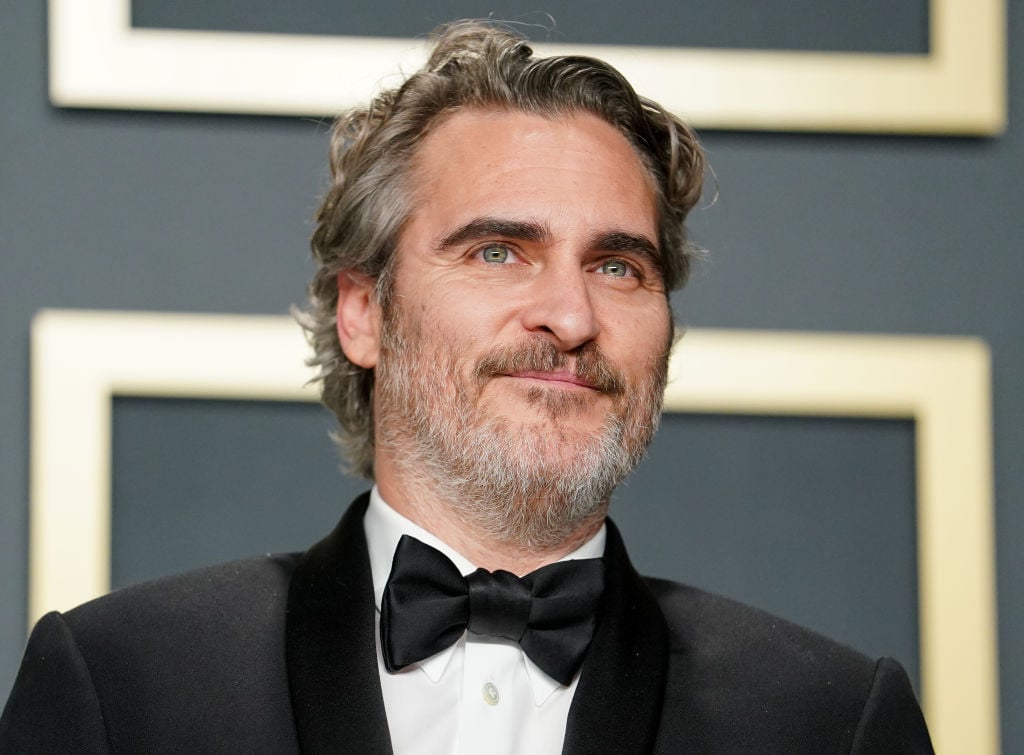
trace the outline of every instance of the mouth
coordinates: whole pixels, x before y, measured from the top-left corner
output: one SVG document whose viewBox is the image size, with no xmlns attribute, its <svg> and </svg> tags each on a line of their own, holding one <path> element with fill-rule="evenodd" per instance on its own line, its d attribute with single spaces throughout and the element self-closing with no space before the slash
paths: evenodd
<svg viewBox="0 0 1024 755">
<path fill-rule="evenodd" d="M 541 382 L 549 387 L 567 389 L 599 391 L 599 387 L 585 378 L 567 370 L 542 371 L 538 370 L 525 370 L 505 373 L 505 377 Z"/>
<path fill-rule="evenodd" d="M 614 397 L 621 396 L 625 390 L 625 381 L 622 375 L 592 342 L 581 347 L 573 354 L 560 351 L 551 343 L 539 337 L 521 345 L 497 349 L 483 358 L 476 366 L 475 373 L 477 380 L 481 382 L 497 377 L 506 377 L 524 382 L 518 383 L 533 390 L 556 389 L 584 396 L 591 391 Z"/>
</svg>

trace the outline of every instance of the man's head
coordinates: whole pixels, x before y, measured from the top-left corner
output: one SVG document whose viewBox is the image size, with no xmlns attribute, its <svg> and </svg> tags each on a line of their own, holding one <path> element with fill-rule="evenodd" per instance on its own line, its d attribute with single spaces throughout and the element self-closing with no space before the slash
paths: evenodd
<svg viewBox="0 0 1024 755">
<path fill-rule="evenodd" d="M 653 210 L 653 244 L 662 296 L 685 283 L 692 254 L 685 237 L 684 219 L 700 196 L 704 166 L 703 155 L 694 135 L 685 125 L 652 102 L 639 98 L 620 74 L 603 62 L 583 57 L 534 58 L 525 41 L 489 24 L 463 23 L 442 30 L 428 63 L 397 89 L 382 93 L 368 107 L 342 115 L 335 128 L 330 149 L 333 183 L 319 211 L 312 246 L 320 267 L 311 285 L 311 310 L 303 319 L 313 342 L 323 381 L 323 401 L 340 419 L 340 439 L 353 470 L 369 477 L 373 475 L 374 437 L 373 403 L 375 371 L 349 359 L 338 340 L 338 280 L 372 281 L 374 298 L 386 324 L 415 323 L 417 314 L 405 312 L 404 320 L 394 312 L 394 286 L 400 237 L 413 219 L 426 192 L 416 170 L 423 144 L 456 114 L 520 113 L 555 122 L 588 116 L 609 126 L 626 141 L 649 180 Z"/>
</svg>

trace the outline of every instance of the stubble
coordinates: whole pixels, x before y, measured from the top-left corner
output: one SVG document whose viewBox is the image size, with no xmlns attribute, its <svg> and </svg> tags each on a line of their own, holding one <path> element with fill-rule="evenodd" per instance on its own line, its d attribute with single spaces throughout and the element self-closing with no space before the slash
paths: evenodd
<svg viewBox="0 0 1024 755">
<path fill-rule="evenodd" d="M 567 354 L 540 334 L 511 346 L 497 347 L 481 357 L 469 377 L 457 366 L 458 345 L 433 332 L 429 337 L 393 303 L 384 316 L 381 353 L 376 380 L 377 444 L 389 453 L 402 476 L 416 489 L 439 499 L 469 527 L 494 540 L 533 550 L 556 547 L 588 524 L 604 517 L 613 491 L 642 459 L 658 424 L 667 371 L 667 354 L 656 356 L 647 375 L 632 385 L 593 342 Z M 481 392 L 489 381 L 512 372 L 570 370 L 594 390 L 576 391 L 530 387 L 523 394 L 542 419 L 521 420 L 498 416 L 478 404 Z M 612 407 L 599 430 L 585 430 L 574 426 L 573 416 L 589 408 L 606 395 Z"/>
</svg>

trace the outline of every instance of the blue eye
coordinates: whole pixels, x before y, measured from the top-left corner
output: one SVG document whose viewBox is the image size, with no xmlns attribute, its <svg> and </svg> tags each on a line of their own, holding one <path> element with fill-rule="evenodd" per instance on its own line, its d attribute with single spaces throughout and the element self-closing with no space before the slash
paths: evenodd
<svg viewBox="0 0 1024 755">
<path fill-rule="evenodd" d="M 503 263 L 507 261 L 509 257 L 509 251 L 507 247 L 496 245 L 491 245 L 483 248 L 480 252 L 481 257 L 485 262 L 492 263 Z"/>
<path fill-rule="evenodd" d="M 605 262 L 600 266 L 599 271 L 607 275 L 615 277 L 625 277 L 629 275 L 631 271 L 628 265 L 621 260 L 610 260 Z"/>
</svg>

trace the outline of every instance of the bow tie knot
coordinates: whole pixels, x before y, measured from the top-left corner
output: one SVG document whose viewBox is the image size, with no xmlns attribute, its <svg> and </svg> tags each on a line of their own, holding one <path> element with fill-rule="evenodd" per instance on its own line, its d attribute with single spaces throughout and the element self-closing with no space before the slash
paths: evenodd
<svg viewBox="0 0 1024 755">
<path fill-rule="evenodd" d="M 579 667 L 595 629 L 604 581 L 604 565 L 600 559 L 565 561 L 545 566 L 521 578 L 509 572 L 479 569 L 464 578 L 452 562 L 439 551 L 411 537 L 403 535 L 396 550 L 392 570 L 381 602 L 381 643 L 386 668 L 393 672 L 444 650 L 458 640 L 464 630 L 516 641 L 533 663 L 559 683 L 568 686 Z"/>
<path fill-rule="evenodd" d="M 469 601 L 468 630 L 478 634 L 496 636 L 519 642 L 527 628 L 531 611 L 531 592 L 526 582 L 510 572 L 501 570 L 492 573 L 481 568 L 466 577 Z"/>
</svg>

